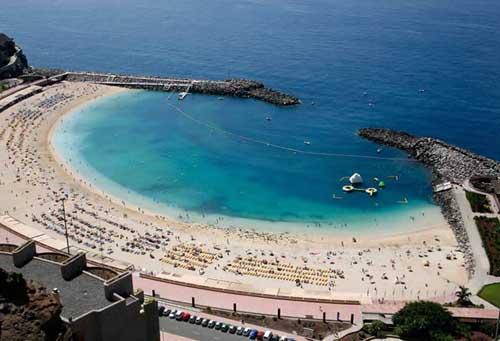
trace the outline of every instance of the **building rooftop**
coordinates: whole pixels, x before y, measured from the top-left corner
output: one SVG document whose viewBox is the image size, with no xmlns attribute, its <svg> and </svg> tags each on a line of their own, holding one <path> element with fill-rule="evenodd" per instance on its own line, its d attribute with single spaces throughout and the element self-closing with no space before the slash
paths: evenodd
<svg viewBox="0 0 500 341">
<path fill-rule="evenodd" d="M 103 281 L 87 274 L 85 272 L 81 274 L 69 281 L 64 280 L 61 274 L 60 265 L 35 258 L 19 269 L 13 263 L 11 255 L 0 253 L 0 267 L 9 272 L 14 272 L 21 273 L 26 280 L 31 280 L 39 282 L 46 287 L 48 292 L 57 287 L 63 307 L 61 315 L 66 318 L 70 317 L 75 318 L 92 310 L 101 309 L 111 304 L 105 297 Z"/>
</svg>

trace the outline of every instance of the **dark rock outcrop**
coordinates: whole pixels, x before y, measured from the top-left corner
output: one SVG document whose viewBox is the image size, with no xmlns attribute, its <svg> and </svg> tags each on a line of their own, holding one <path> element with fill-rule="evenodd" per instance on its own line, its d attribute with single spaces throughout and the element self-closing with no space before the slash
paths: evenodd
<svg viewBox="0 0 500 341">
<path fill-rule="evenodd" d="M 0 79 L 13 78 L 21 75 L 29 69 L 27 59 L 20 48 L 15 44 L 13 40 L 4 34 L 0 32 Z"/>
<path fill-rule="evenodd" d="M 433 172 L 435 182 L 448 181 L 457 183 L 461 183 L 472 176 L 479 175 L 489 175 L 497 177 L 500 176 L 500 162 L 475 154 L 472 152 L 447 143 L 437 139 L 426 137 L 416 137 L 407 133 L 388 129 L 376 128 L 365 128 L 359 130 L 358 134 L 363 137 L 369 140 L 401 149 L 407 152 L 412 157 L 430 167 Z"/>
<path fill-rule="evenodd" d="M 295 105 L 300 103 L 298 98 L 265 87 L 264 84 L 252 80 L 240 79 L 228 79 L 230 80 L 218 81 L 206 81 L 194 83 L 190 91 L 201 93 L 217 95 L 232 96 L 246 98 L 255 98 L 273 104 L 283 106 Z"/>
<path fill-rule="evenodd" d="M 27 283 L 21 274 L 9 273 L 0 268 L 0 340 L 19 341 L 37 341 L 41 340 L 50 341 L 68 341 L 73 339 L 71 331 L 63 322 L 60 317 L 62 306 L 57 295 L 46 293 L 45 288 L 34 282 Z"/>
</svg>

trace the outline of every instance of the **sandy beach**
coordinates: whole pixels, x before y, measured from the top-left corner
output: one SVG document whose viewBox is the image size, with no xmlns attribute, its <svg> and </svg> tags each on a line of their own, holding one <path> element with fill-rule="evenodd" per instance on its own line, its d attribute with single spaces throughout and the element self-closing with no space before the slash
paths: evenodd
<svg viewBox="0 0 500 341">
<path fill-rule="evenodd" d="M 97 98 L 128 90 L 92 84 L 64 82 L 44 89 L 42 93 L 27 99 L 0 113 L 0 202 L 2 214 L 7 214 L 56 238 L 64 240 L 64 232 L 60 198 L 67 194 L 65 205 L 72 250 L 81 249 L 103 258 L 113 258 L 131 264 L 138 270 L 191 282 L 217 285 L 221 283 L 241 290 L 294 289 L 297 294 L 308 293 L 329 294 L 337 298 L 356 297 L 365 300 L 394 300 L 424 298 L 449 295 L 468 280 L 462 254 L 457 251 L 457 243 L 451 230 L 442 217 L 433 215 L 420 219 L 417 227 L 409 221 L 396 232 L 354 234 L 348 231 L 333 233 L 312 228 L 304 232 L 267 232 L 262 228 L 225 228 L 223 223 L 209 225 L 180 220 L 136 207 L 95 187 L 93 183 L 81 178 L 57 153 L 51 144 L 53 128 L 67 113 Z M 387 224 L 405 224 L 401 219 Z"/>
</svg>

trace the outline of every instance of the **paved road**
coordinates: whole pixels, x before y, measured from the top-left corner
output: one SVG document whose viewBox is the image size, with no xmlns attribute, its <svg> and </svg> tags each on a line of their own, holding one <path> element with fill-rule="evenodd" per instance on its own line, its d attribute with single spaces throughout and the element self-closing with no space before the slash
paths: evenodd
<svg viewBox="0 0 500 341">
<path fill-rule="evenodd" d="M 227 341 L 244 340 L 248 338 L 240 336 L 234 334 L 224 333 L 219 330 L 211 329 L 197 325 L 171 319 L 167 317 L 160 317 L 160 330 L 173 334 L 179 335 L 190 339 L 202 341 Z"/>
</svg>

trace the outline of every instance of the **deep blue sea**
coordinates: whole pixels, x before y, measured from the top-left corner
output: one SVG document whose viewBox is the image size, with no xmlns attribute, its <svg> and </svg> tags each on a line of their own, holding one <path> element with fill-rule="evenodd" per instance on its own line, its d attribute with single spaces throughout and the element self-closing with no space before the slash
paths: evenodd
<svg viewBox="0 0 500 341">
<path fill-rule="evenodd" d="M 493 0 L 465 1 L 461 0 L 404 2 L 391 0 L 231 1 L 142 1 L 122 0 L 20 1 L 2 2 L 0 14 L 0 30 L 15 38 L 22 47 L 32 65 L 80 70 L 216 79 L 235 77 L 257 79 L 267 85 L 300 97 L 304 104 L 295 107 L 281 108 L 253 100 L 226 98 L 222 101 L 213 96 L 191 95 L 181 102 L 169 94 L 141 91 L 114 96 L 94 103 L 65 118 L 55 137 L 56 146 L 81 173 L 115 195 L 124 193 L 197 214 L 304 223 L 319 222 L 336 225 L 357 220 L 374 221 L 388 214 L 413 215 L 416 210 L 432 209 L 430 175 L 423 167 L 408 161 L 392 161 L 344 157 L 326 157 L 297 154 L 242 140 L 206 127 L 202 122 L 235 134 L 284 146 L 312 151 L 388 157 L 407 157 L 400 152 L 385 148 L 378 155 L 377 146 L 356 136 L 357 129 L 369 126 L 396 128 L 420 135 L 437 137 L 495 159 L 500 159 L 500 2 Z M 373 199 L 362 193 L 342 194 L 340 179 L 356 171 L 362 174 L 368 187 L 375 185 L 374 176 L 383 179 L 387 186 Z M 197 120 L 193 121 L 173 110 L 168 103 L 178 106 Z M 406 206 L 397 202 L 404 198 L 410 200 Z M 399 182 L 386 177 L 398 174 Z M 332 200 L 333 193 L 345 199 Z"/>
</svg>

